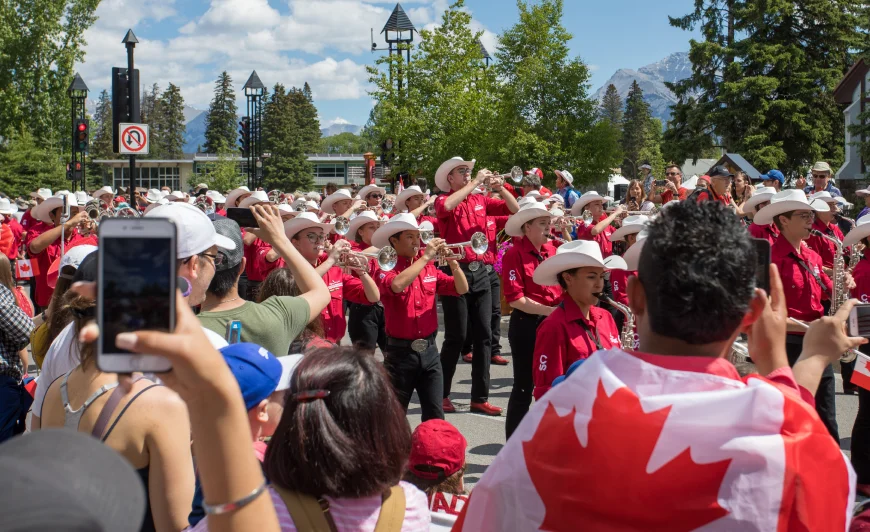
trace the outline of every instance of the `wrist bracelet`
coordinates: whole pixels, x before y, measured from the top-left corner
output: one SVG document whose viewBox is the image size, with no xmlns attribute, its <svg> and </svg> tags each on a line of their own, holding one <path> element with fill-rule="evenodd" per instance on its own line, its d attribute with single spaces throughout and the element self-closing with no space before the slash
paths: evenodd
<svg viewBox="0 0 870 532">
<path fill-rule="evenodd" d="M 267 482 L 265 480 L 259 487 L 254 490 L 248 495 L 240 499 L 225 504 L 211 505 L 203 501 L 203 507 L 206 513 L 210 515 L 219 515 L 228 513 L 240 509 L 254 501 L 258 496 L 264 492 L 267 486 Z"/>
</svg>

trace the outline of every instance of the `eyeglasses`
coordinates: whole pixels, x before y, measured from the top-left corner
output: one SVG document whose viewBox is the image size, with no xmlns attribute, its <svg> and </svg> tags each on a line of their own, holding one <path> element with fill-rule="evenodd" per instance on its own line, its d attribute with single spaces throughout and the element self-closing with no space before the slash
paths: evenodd
<svg viewBox="0 0 870 532">
<path fill-rule="evenodd" d="M 796 213 L 791 216 L 793 217 L 797 217 L 802 219 L 805 221 L 809 221 L 814 220 L 815 216 L 815 212 L 805 212 L 803 213 Z"/>
<path fill-rule="evenodd" d="M 206 253 L 201 253 L 198 255 L 211 258 L 214 265 L 217 266 L 222 265 L 224 261 L 225 255 L 221 253 L 212 254 Z"/>
<path fill-rule="evenodd" d="M 316 244 L 324 242 L 327 238 L 325 234 L 307 233 L 305 236 L 311 244 Z"/>
<path fill-rule="evenodd" d="M 461 175 L 470 174 L 471 170 L 472 169 L 466 168 L 455 168 L 453 171 Z"/>
<path fill-rule="evenodd" d="M 377 193 L 369 193 L 367 197 L 378 199 L 382 198 L 383 196 L 383 194 Z"/>
<path fill-rule="evenodd" d="M 678 172 L 666 172 L 665 176 L 676 176 L 681 174 Z"/>
</svg>

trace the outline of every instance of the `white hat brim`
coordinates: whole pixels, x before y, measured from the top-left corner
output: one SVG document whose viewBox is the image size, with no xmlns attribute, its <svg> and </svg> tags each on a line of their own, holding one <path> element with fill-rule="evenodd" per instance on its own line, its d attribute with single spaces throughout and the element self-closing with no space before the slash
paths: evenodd
<svg viewBox="0 0 870 532">
<path fill-rule="evenodd" d="M 630 234 L 638 233 L 645 228 L 648 224 L 645 223 L 641 224 L 631 224 L 623 225 L 611 234 L 609 238 L 611 242 L 623 241 L 625 237 Z"/>
<path fill-rule="evenodd" d="M 528 222 L 534 219 L 548 217 L 552 219 L 555 216 L 544 208 L 533 208 L 531 209 L 521 210 L 509 217 L 505 226 L 505 233 L 510 236 L 515 237 L 520 237 L 524 236 L 522 229 L 523 225 Z"/>
<path fill-rule="evenodd" d="M 418 195 L 425 195 L 425 193 L 412 188 L 405 188 L 396 198 L 394 205 L 394 212 L 402 212 L 406 207 L 406 201 L 411 198 Z"/>
<path fill-rule="evenodd" d="M 743 208 L 753 211 L 756 205 L 770 200 L 774 195 L 773 193 L 762 193 L 758 194 L 753 194 L 745 203 Z"/>
<path fill-rule="evenodd" d="M 232 190 L 227 196 L 226 199 L 226 203 L 230 204 L 231 207 L 236 207 L 237 205 L 235 204 L 240 196 L 247 194 L 251 194 L 253 192 L 239 188 Z"/>
<path fill-rule="evenodd" d="M 441 190 L 446 192 L 452 190 L 446 176 L 455 168 L 459 166 L 468 166 L 470 171 L 473 171 L 476 160 L 467 161 L 456 159 L 449 159 L 440 165 L 435 174 L 434 180 L 437 187 Z"/>
<path fill-rule="evenodd" d="M 638 265 L 641 252 L 646 239 L 639 240 L 624 253 L 622 257 L 626 264 L 626 270 L 630 271 L 634 271 L 638 270 Z"/>
<path fill-rule="evenodd" d="M 597 267 L 607 269 L 627 269 L 625 261 L 620 257 L 616 256 L 612 256 L 600 261 L 584 253 L 570 252 L 557 254 L 543 261 L 536 269 L 533 276 L 533 281 L 538 284 L 544 286 L 554 286 L 558 285 L 558 278 L 559 274 L 567 270 L 586 267 Z"/>
<path fill-rule="evenodd" d="M 269 200 L 264 200 L 257 198 L 252 195 L 245 198 L 238 204 L 238 208 L 247 208 L 257 204 L 264 203 L 269 203 Z"/>
<path fill-rule="evenodd" d="M 813 210 L 819 212 L 830 212 L 825 202 L 820 203 L 827 208 L 821 209 L 819 205 L 792 200 L 778 202 L 772 203 L 764 207 L 753 216 L 753 222 L 759 225 L 766 225 L 772 223 L 775 216 L 788 212 L 798 210 Z"/>
<path fill-rule="evenodd" d="M 52 222 L 49 216 L 50 212 L 58 207 L 62 207 L 63 203 L 62 199 L 53 195 L 52 197 L 46 199 L 41 203 L 32 209 L 32 214 L 34 218 L 45 223 L 51 224 Z M 77 205 L 71 205 L 71 207 L 77 207 Z"/>
<path fill-rule="evenodd" d="M 368 223 L 377 223 L 382 226 L 385 222 L 385 221 L 377 219 L 373 219 L 367 216 L 364 217 L 358 216 L 350 221 L 348 233 L 344 237 L 349 241 L 355 241 L 357 232 L 360 228 Z"/>
<path fill-rule="evenodd" d="M 419 225 L 416 226 L 410 223 L 398 221 L 386 223 L 376 230 L 372 237 L 372 246 L 380 248 L 390 245 L 389 240 L 390 237 L 397 233 L 408 230 L 420 231 Z"/>
<path fill-rule="evenodd" d="M 220 248 L 228 250 L 235 250 L 236 246 L 235 242 L 231 239 L 227 237 L 217 233 L 216 232 L 214 244 Z"/>
<path fill-rule="evenodd" d="M 367 185 L 359 191 L 360 198 L 365 199 L 368 194 L 375 191 L 380 191 L 382 195 L 386 195 L 386 189 L 382 187 L 374 185 Z"/>
<path fill-rule="evenodd" d="M 307 228 L 318 227 L 324 230 L 327 235 L 334 230 L 334 225 L 330 224 L 314 222 L 305 218 L 296 217 L 296 218 L 289 220 L 284 223 L 285 233 L 289 240 L 299 232 Z"/>
<path fill-rule="evenodd" d="M 581 214 L 586 206 L 590 203 L 596 201 L 601 201 L 606 202 L 614 200 L 612 197 L 606 196 L 596 196 L 584 195 L 577 199 L 574 203 L 571 208 L 571 214 L 575 216 Z"/>
<path fill-rule="evenodd" d="M 844 238 L 842 244 L 844 248 L 851 246 L 870 236 L 870 223 L 857 224 Z"/>
<path fill-rule="evenodd" d="M 354 201 L 354 198 L 349 195 L 341 194 L 337 192 L 326 197 L 322 202 L 319 208 L 324 212 L 328 214 L 336 214 L 333 207 L 334 203 L 337 201 L 349 200 Z"/>
</svg>

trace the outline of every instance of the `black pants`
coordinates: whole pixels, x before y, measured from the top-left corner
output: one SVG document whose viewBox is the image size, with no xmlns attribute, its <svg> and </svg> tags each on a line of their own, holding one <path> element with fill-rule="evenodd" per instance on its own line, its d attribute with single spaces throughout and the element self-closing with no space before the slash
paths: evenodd
<svg viewBox="0 0 870 532">
<path fill-rule="evenodd" d="M 488 272 L 482 266 L 475 272 L 471 272 L 466 264 L 461 264 L 469 285 L 469 292 L 460 297 L 442 296 L 441 300 L 444 318 L 445 336 L 440 355 L 444 374 L 443 398 L 449 396 L 456 366 L 470 328 L 473 339 L 473 348 L 471 402 L 486 402 L 488 398 L 490 374 L 492 336 L 491 331 L 492 297 Z"/>
<path fill-rule="evenodd" d="M 851 436 L 851 462 L 857 475 L 857 484 L 870 484 L 870 392 L 858 386 L 858 410 Z"/>
<path fill-rule="evenodd" d="M 851 387 L 857 389 L 859 388 L 849 383 L 850 382 L 855 366 L 857 359 L 850 362 L 841 362 L 841 375 L 842 377 L 844 390 Z"/>
<path fill-rule="evenodd" d="M 816 410 L 829 432 L 839 446 L 839 435 L 836 414 L 835 391 L 835 379 L 832 365 L 828 365 L 822 374 L 818 389 L 815 395 L 816 406 Z M 803 336 L 798 335 L 788 334 L 786 342 L 786 348 L 789 364 L 792 367 L 799 357 L 802 349 Z"/>
<path fill-rule="evenodd" d="M 513 384 L 509 400 L 506 418 L 506 439 L 509 439 L 529 410 L 533 395 L 533 356 L 536 338 L 536 329 L 545 316 L 529 314 L 515 309 L 511 312 L 508 336 L 512 358 Z"/>
<path fill-rule="evenodd" d="M 491 357 L 501 356 L 500 344 L 501 332 L 501 300 L 501 283 L 500 276 L 493 268 L 489 273 L 489 279 L 491 292 L 492 306 L 491 331 Z M 462 354 L 471 353 L 473 348 L 473 335 L 466 335 L 466 339 L 462 350 Z M 469 323 L 469 329 L 473 326 Z"/>
<path fill-rule="evenodd" d="M 421 353 L 417 353 L 410 348 L 401 348 L 387 345 L 384 355 L 384 364 L 397 397 L 403 408 L 407 410 L 413 391 L 417 391 L 422 411 L 422 422 L 431 419 L 444 419 L 442 404 L 443 376 L 440 355 L 434 343 Z"/>
<path fill-rule="evenodd" d="M 384 353 L 386 347 L 386 337 L 384 325 L 384 310 L 381 304 L 371 304 L 367 305 L 355 303 L 348 303 L 348 331 L 352 344 L 360 349 L 373 350 L 379 346 Z"/>
</svg>

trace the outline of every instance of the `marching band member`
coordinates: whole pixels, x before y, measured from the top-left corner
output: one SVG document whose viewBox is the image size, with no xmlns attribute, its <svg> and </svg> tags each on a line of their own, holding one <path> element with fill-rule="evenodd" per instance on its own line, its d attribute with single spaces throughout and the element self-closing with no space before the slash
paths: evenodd
<svg viewBox="0 0 870 532">
<path fill-rule="evenodd" d="M 369 210 L 380 211 L 381 203 L 386 194 L 386 189 L 375 185 L 368 185 L 359 190 L 359 196 L 365 203 Z"/>
<path fill-rule="evenodd" d="M 215 209 L 215 213 L 221 216 L 226 217 L 226 211 L 225 206 L 227 199 L 221 193 L 216 190 L 210 190 L 206 192 L 206 196 L 210 198 L 213 202 Z"/>
<path fill-rule="evenodd" d="M 445 337 L 441 352 L 444 380 L 443 406 L 445 412 L 456 412 L 449 398 L 453 375 L 466 337 L 469 314 L 473 325 L 475 355 L 472 362 L 471 410 L 488 415 L 501 415 L 501 409 L 488 403 L 491 348 L 491 331 L 492 295 L 489 283 L 489 274 L 471 248 L 465 247 L 465 258 L 460 260 L 460 266 L 468 281 L 470 291 L 461 297 L 446 296 L 441 299 L 445 318 Z M 487 216 L 508 215 L 519 210 L 515 199 L 496 179 L 491 188 L 502 196 L 501 200 L 489 198 L 482 194 L 471 194 L 491 173 L 485 170 L 480 171 L 474 179 L 469 179 L 475 162 L 456 157 L 441 164 L 435 175 L 436 187 L 449 193 L 438 197 L 435 202 L 435 208 L 440 236 L 448 243 L 468 242 L 474 233 L 486 231 Z"/>
<path fill-rule="evenodd" d="M 429 221 L 437 226 L 437 217 L 424 215 L 429 206 L 433 205 L 437 197 L 433 196 L 427 199 L 425 194 L 419 186 L 414 185 L 408 187 L 399 194 L 396 198 L 392 215 L 407 211 L 415 216 L 418 222 Z"/>
<path fill-rule="evenodd" d="M 243 299 L 256 301 L 259 286 L 271 270 L 267 265 L 256 260 L 261 250 L 265 253 L 271 249 L 270 245 L 260 239 L 252 232 L 242 230 L 244 248 L 245 268 L 245 278 Z M 254 191 L 240 194 L 240 199 L 237 200 L 237 208 L 249 208 L 254 205 L 269 204 L 269 197 L 265 191 Z"/>
<path fill-rule="evenodd" d="M 250 271 L 249 279 L 252 279 L 256 284 L 257 289 L 250 295 L 254 296 L 250 299 L 256 300 L 256 296 L 259 291 L 259 286 L 268 276 L 273 271 L 283 264 L 280 255 L 272 246 L 261 239 L 257 238 L 252 245 L 256 251 L 252 254 L 252 261 L 246 264 L 246 270 Z M 287 222 L 298 214 L 288 204 L 282 204 L 277 206 L 283 223 Z M 242 228 L 243 241 L 251 233 L 247 232 Z"/>
<path fill-rule="evenodd" d="M 419 226 L 411 213 L 403 213 L 394 217 L 375 231 L 371 242 L 378 248 L 393 246 L 398 256 L 396 267 L 389 271 L 378 271 L 377 284 L 383 301 L 387 339 L 384 354 L 384 364 L 400 402 L 406 411 L 412 394 L 415 389 L 420 399 L 422 421 L 435 418 L 443 419 L 442 400 L 444 386 L 441 360 L 435 342 L 438 327 L 435 295 L 459 297 L 468 291 L 468 284 L 462 269 L 455 260 L 448 260 L 449 276 L 430 262 L 447 251 L 444 240 L 434 238 L 427 244 L 424 252 L 420 254 Z"/>
<path fill-rule="evenodd" d="M 771 262 L 777 266 L 783 285 L 789 317 L 809 322 L 819 319 L 824 315 L 823 299 L 831 299 L 832 281 L 824 271 L 821 257 L 803 241 L 809 237 L 816 212 L 829 210 L 827 203 L 815 201 L 811 204 L 801 190 L 790 189 L 773 195 L 770 203 L 755 214 L 754 221 L 761 226 L 773 222 L 780 232 L 771 249 Z M 816 396 L 816 410 L 832 436 L 839 442 L 836 414 L 833 368 L 829 365 L 824 371 Z M 786 349 L 790 366 L 794 365 L 801 353 L 803 341 L 803 330 L 790 323 L 786 343 Z"/>
<path fill-rule="evenodd" d="M 248 197 L 251 193 L 247 186 L 241 186 L 229 192 L 226 197 L 225 206 L 227 208 L 234 208 L 238 207 L 238 203 L 242 200 Z"/>
<path fill-rule="evenodd" d="M 604 289 L 604 276 L 606 271 L 626 267 L 622 258 L 616 256 L 603 258 L 600 248 L 593 242 L 581 240 L 567 243 L 560 247 L 557 253 L 543 261 L 534 272 L 533 281 L 540 286 L 560 286 L 564 294 L 561 303 L 537 327 L 532 366 L 534 386 L 534 397 L 539 400 L 550 388 L 555 378 L 563 374 L 575 361 L 585 359 L 596 351 L 620 346 L 619 338 L 620 333 L 612 316 L 608 311 L 597 306 L 598 296 Z"/>
<path fill-rule="evenodd" d="M 775 188 L 767 187 L 759 187 L 755 192 L 744 204 L 744 212 L 753 213 L 753 221 L 748 227 L 748 231 L 753 238 L 766 239 L 772 245 L 779 235 L 779 231 L 773 223 L 763 225 L 759 225 L 754 219 L 754 214 L 769 204 L 771 199 L 776 192 Z"/>
<path fill-rule="evenodd" d="M 345 240 L 334 244 L 327 254 L 321 254 L 322 246 L 333 226 L 329 224 L 320 223 L 316 215 L 305 212 L 284 223 L 286 235 L 303 257 L 313 265 L 324 280 L 330 292 L 331 300 L 321 314 L 326 339 L 336 344 L 340 343 L 345 334 L 347 325 L 344 313 L 343 302 L 344 297 L 351 302 L 362 303 L 366 302 L 373 303 L 379 300 L 378 288 L 368 272 L 367 261 L 360 264 L 351 261 L 352 274 L 344 273 L 336 263 L 341 253 L 350 249 L 350 244 Z"/>
<path fill-rule="evenodd" d="M 508 235 L 519 238 L 519 242 L 505 252 L 502 260 L 505 277 L 504 293 L 506 302 L 512 307 L 508 335 L 513 361 L 513 384 L 509 400 L 505 430 L 508 439 L 528 411 L 532 400 L 533 384 L 532 369 L 536 330 L 541 321 L 553 311 L 563 295 L 558 287 L 538 285 L 533 279 L 535 269 L 546 259 L 556 254 L 556 249 L 550 238 L 551 223 L 554 217 L 542 203 L 526 204 L 507 220 L 505 231 Z"/>
<path fill-rule="evenodd" d="M 649 217 L 644 215 L 633 215 L 625 218 L 622 223 L 622 226 L 610 235 L 610 242 L 625 241 L 627 246 L 626 250 L 630 249 L 636 242 L 638 233 L 649 223 Z M 629 277 L 636 276 L 638 272 L 621 269 L 615 269 L 610 272 L 610 281 L 613 300 L 618 303 L 628 305 L 627 286 Z M 619 330 L 621 330 L 623 323 L 624 315 L 616 309 L 613 309 L 612 314 Z M 633 346 L 622 346 L 630 350 Z"/>
<path fill-rule="evenodd" d="M 612 246 L 609 236 L 617 229 L 611 225 L 625 209 L 624 205 L 618 206 L 609 216 L 605 211 L 604 202 L 613 199 L 605 196 L 601 196 L 595 191 L 591 191 L 584 194 L 576 201 L 571 209 L 571 214 L 575 216 L 582 216 L 584 210 L 588 210 L 592 218 L 591 222 L 577 227 L 577 240 L 594 240 L 599 246 L 603 257 L 609 257 L 612 253 Z"/>
<path fill-rule="evenodd" d="M 33 226 L 40 222 L 34 217 L 33 210 L 35 206 L 23 212 L 20 222 L 25 231 L 29 231 Z M 30 197 L 35 201 L 37 206 L 47 199 L 53 196 L 52 191 L 46 188 L 40 188 L 35 191 L 30 193 Z"/>
<path fill-rule="evenodd" d="M 116 193 L 111 186 L 105 186 L 93 192 L 92 197 L 106 203 L 106 204 L 111 206 Z"/>
<path fill-rule="evenodd" d="M 383 304 L 379 302 L 372 304 L 368 302 L 362 303 L 351 302 L 348 306 L 348 331 L 352 344 L 362 349 L 374 352 L 375 346 L 380 347 L 383 353 L 386 347 L 386 342 Z M 344 236 L 350 243 L 351 251 L 368 252 L 376 252 L 377 248 L 372 247 L 372 237 L 376 231 L 383 223 L 377 216 L 374 211 L 368 210 L 357 215 L 350 220 L 348 233 Z M 368 261 L 370 276 L 375 278 L 379 269 L 375 258 Z"/>
<path fill-rule="evenodd" d="M 341 216 L 349 220 L 357 209 L 365 204 L 363 200 L 354 199 L 349 189 L 338 189 L 336 192 L 326 197 L 322 202 L 320 207 L 324 215 L 321 220 L 326 219 L 328 214 L 334 217 Z M 330 242 L 334 243 L 343 238 L 340 234 L 334 233 L 329 236 Z"/>
<path fill-rule="evenodd" d="M 817 212 L 811 228 L 821 233 L 834 238 L 842 242 L 844 237 L 843 233 L 834 221 L 834 216 L 836 212 L 837 200 L 833 198 L 829 192 L 824 191 L 811 194 L 808 198 L 810 202 L 818 201 L 822 201 L 828 205 L 829 210 Z M 835 244 L 824 238 L 816 235 L 812 235 L 806 240 L 806 244 L 822 258 L 822 262 L 827 274 L 832 275 L 830 271 L 833 267 L 834 259 L 837 252 L 837 248 Z"/>
</svg>

